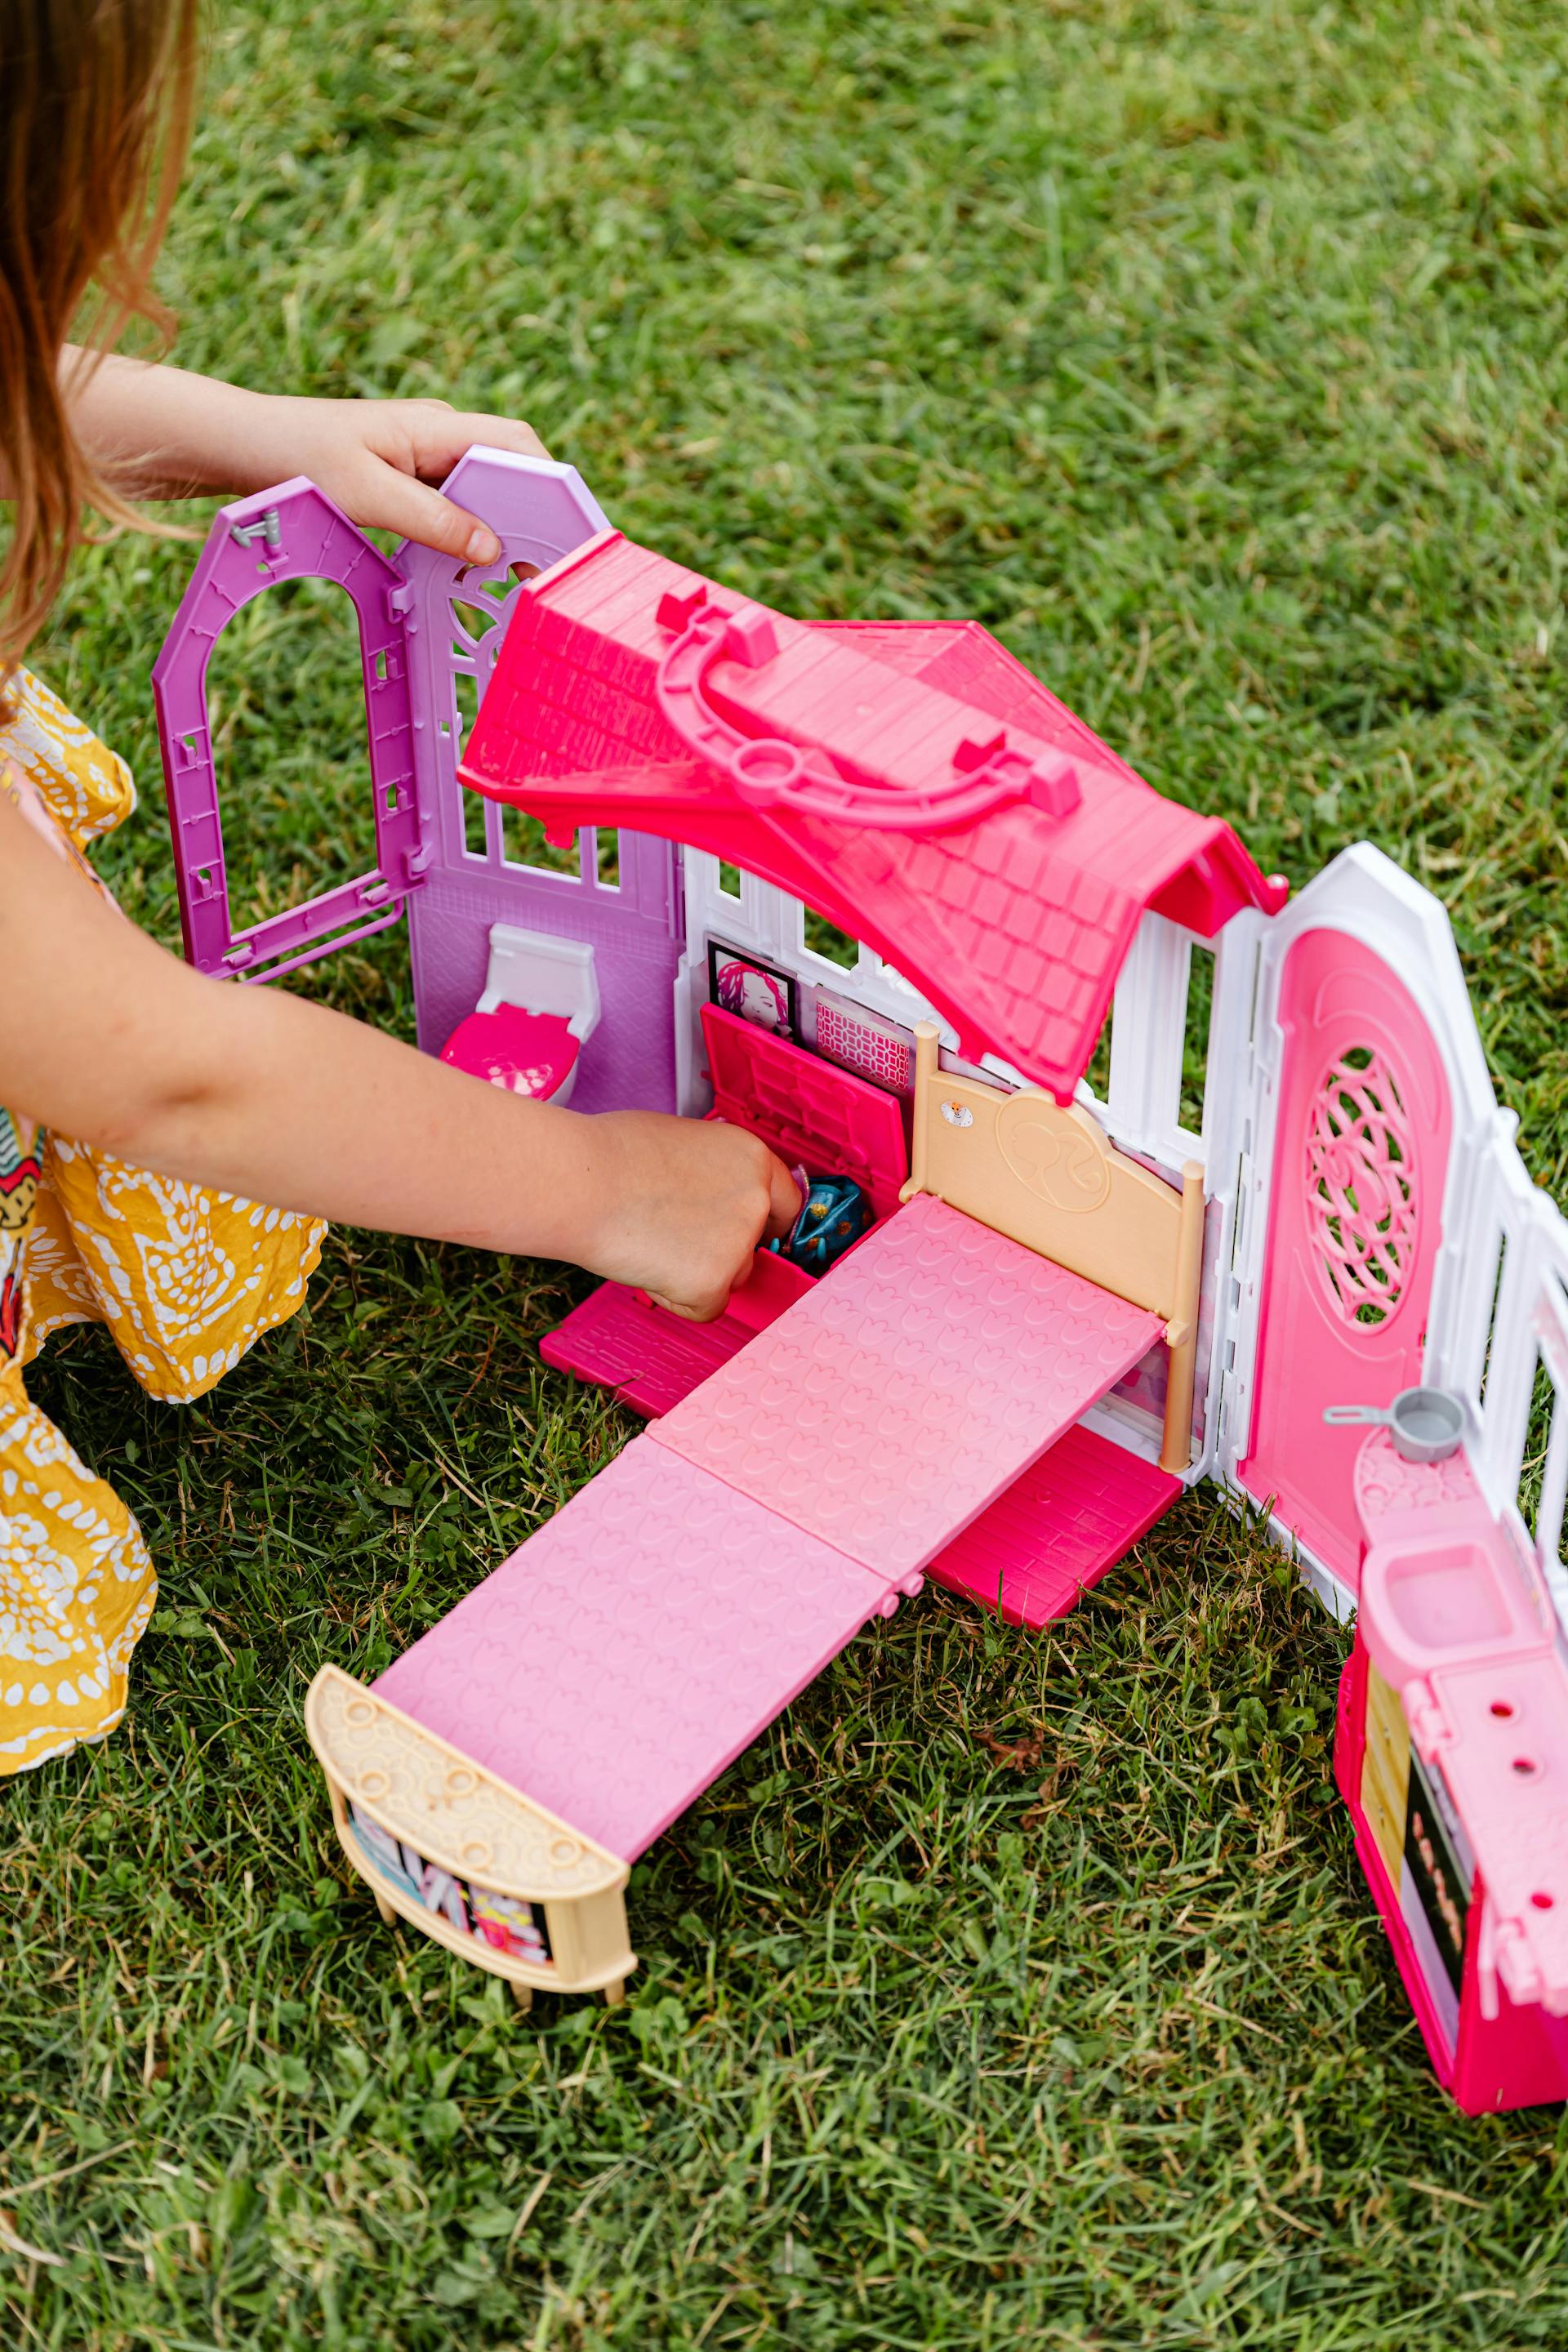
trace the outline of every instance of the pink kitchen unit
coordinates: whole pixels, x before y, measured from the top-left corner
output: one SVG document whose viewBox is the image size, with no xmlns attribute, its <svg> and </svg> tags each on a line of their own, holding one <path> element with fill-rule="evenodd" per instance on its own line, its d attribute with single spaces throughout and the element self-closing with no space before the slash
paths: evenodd
<svg viewBox="0 0 1568 2352">
<path fill-rule="evenodd" d="M 1223 823 L 1162 798 L 976 624 L 800 621 L 763 607 L 616 532 L 570 467 L 473 449 L 447 487 L 501 538 L 501 560 L 478 573 L 413 546 L 386 558 L 303 479 L 221 513 L 154 673 L 187 952 L 205 971 L 258 982 L 405 919 L 422 1046 L 488 1082 L 599 1110 L 632 1105 L 746 1124 L 807 1180 L 801 1226 L 702 1328 L 605 1283 L 541 1343 L 547 1362 L 621 1397 L 647 1429 L 371 1686 L 327 1665 L 306 1705 L 344 1853 L 381 1906 L 514 1986 L 619 1995 L 636 1963 L 624 1895 L 632 1863 L 859 1630 L 936 1582 L 1023 1627 L 1060 1616 L 1200 1478 L 1259 1513 L 1355 1638 L 1341 1690 L 1336 1766 L 1365 1873 L 1440 2080 L 1469 2112 L 1568 2096 L 1568 1577 L 1559 1557 L 1568 1466 L 1568 1227 L 1526 1176 L 1490 1086 L 1447 917 L 1436 899 L 1363 844 L 1289 897 Z M 338 580 L 359 613 L 376 823 L 374 867 L 247 931 L 232 929 L 205 693 L 207 652 L 232 613 L 277 580 Z M 1345 1421 L 1420 1387 L 1438 1391 L 1426 1458 L 1408 1458 L 1410 1431 Z M 1085 1077 L 1109 1022 L 1109 1073 Z"/>
</svg>

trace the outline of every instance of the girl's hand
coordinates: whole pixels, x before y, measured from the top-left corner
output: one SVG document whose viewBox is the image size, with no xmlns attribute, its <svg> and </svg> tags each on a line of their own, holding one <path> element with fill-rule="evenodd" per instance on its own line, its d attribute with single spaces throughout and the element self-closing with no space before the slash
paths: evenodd
<svg viewBox="0 0 1568 2352">
<path fill-rule="evenodd" d="M 790 1232 L 802 1208 L 799 1189 L 789 1171 L 761 1140 L 731 1124 L 642 1112 L 602 1113 L 590 1123 L 593 1149 L 608 1150 L 603 1225 L 578 1257 L 590 1270 L 644 1289 L 659 1304 L 689 1319 L 706 1322 L 721 1313 L 732 1290 L 746 1279 L 756 1246 Z"/>
<path fill-rule="evenodd" d="M 299 473 L 310 477 L 358 524 L 391 530 L 446 554 L 479 565 L 495 562 L 501 549 L 494 532 L 441 495 L 437 486 L 475 442 L 524 456 L 549 456 L 527 423 L 457 410 L 438 399 L 372 401 L 262 396 L 264 444 L 277 457 L 258 469 L 252 486 L 259 488 Z"/>
<path fill-rule="evenodd" d="M 470 446 L 478 442 L 524 456 L 548 456 L 531 426 L 521 421 L 456 410 L 441 400 L 336 400 L 258 394 L 169 366 L 150 364 L 116 354 L 96 357 L 68 345 L 62 362 L 62 380 L 75 426 L 85 446 L 128 497 L 178 498 L 206 490 L 226 496 L 254 492 L 302 474 L 313 479 L 360 525 L 391 530 L 461 561 L 482 564 L 496 561 L 500 547 L 493 531 L 439 494 L 437 486 Z"/>
</svg>

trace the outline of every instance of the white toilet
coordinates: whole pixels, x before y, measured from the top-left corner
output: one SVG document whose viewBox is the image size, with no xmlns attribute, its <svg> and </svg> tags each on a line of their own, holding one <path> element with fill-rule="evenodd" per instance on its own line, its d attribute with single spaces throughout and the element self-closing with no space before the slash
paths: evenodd
<svg viewBox="0 0 1568 2352">
<path fill-rule="evenodd" d="M 491 926 L 486 985 L 474 1011 L 460 1023 L 441 1051 L 442 1061 L 520 1095 L 566 1104 L 574 1084 L 580 1050 L 599 1023 L 601 1007 L 592 945 L 503 924 Z"/>
</svg>

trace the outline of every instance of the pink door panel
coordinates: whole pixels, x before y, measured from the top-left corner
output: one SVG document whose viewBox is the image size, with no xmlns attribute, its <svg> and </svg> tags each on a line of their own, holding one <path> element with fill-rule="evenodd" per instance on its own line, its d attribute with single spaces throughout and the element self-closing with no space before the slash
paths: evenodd
<svg viewBox="0 0 1568 2352">
<path fill-rule="evenodd" d="M 1438 1246 L 1452 1122 L 1448 1087 L 1437 1045 L 1411 995 L 1384 961 L 1346 933 L 1317 929 L 1298 938 L 1284 960 L 1279 1015 L 1283 1042 L 1249 1451 L 1237 1473 L 1247 1492 L 1273 1507 L 1306 1548 L 1353 1591 L 1358 1581 L 1361 1546 L 1351 1475 L 1364 1430 L 1324 1426 L 1323 1407 L 1339 1402 L 1382 1402 L 1419 1380 L 1433 1269 Z"/>
</svg>

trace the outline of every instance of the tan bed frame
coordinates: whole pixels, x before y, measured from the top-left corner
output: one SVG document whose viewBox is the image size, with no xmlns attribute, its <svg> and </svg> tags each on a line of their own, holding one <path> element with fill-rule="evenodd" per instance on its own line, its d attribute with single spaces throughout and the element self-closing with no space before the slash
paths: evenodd
<svg viewBox="0 0 1568 2352">
<path fill-rule="evenodd" d="M 624 1897 L 629 1865 L 539 1806 L 341 1669 L 328 1664 L 317 1674 L 306 1699 L 306 1732 L 328 1780 L 337 1835 L 348 1862 L 371 1887 L 384 1923 L 400 1916 L 461 1957 L 509 1980 L 521 2007 L 531 2006 L 534 1989 L 577 1992 L 602 1990 L 612 2005 L 623 2000 L 625 1980 L 637 1963 L 629 1945 Z M 355 1834 L 348 1816 L 349 1804 L 438 1870 L 470 1886 L 542 1906 L 552 1958 L 548 1966 L 514 1957 L 460 1929 L 378 1869 Z"/>
</svg>

